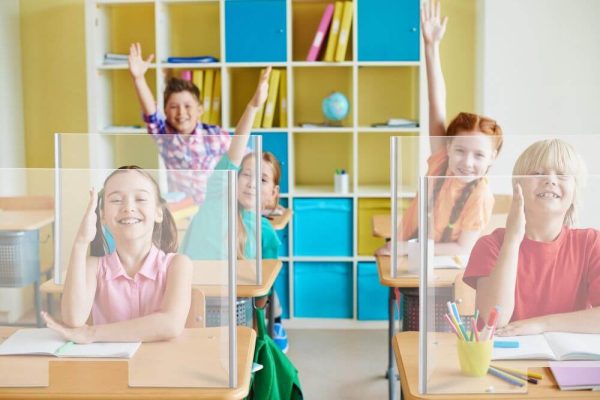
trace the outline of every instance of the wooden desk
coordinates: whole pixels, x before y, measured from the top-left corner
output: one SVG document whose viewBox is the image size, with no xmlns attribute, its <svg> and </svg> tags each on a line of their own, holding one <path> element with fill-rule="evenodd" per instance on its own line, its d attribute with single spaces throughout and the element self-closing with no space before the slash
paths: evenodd
<svg viewBox="0 0 600 400">
<path fill-rule="evenodd" d="M 0 212 L 0 231 L 28 231 L 37 230 L 53 222 L 54 220 L 54 212 L 51 210 L 6 210 L 2 209 Z"/>
<path fill-rule="evenodd" d="M 391 238 L 391 225 L 390 221 L 392 216 L 388 214 L 389 215 L 377 215 L 373 216 L 372 221 L 372 232 L 373 236 L 381 238 L 387 239 Z"/>
<path fill-rule="evenodd" d="M 377 256 L 376 260 L 379 278 L 381 284 L 389 288 L 388 305 L 388 366 L 386 376 L 388 379 L 388 387 L 389 399 L 396 399 L 396 374 L 394 368 L 392 342 L 396 329 L 395 308 L 395 303 L 399 300 L 394 289 L 399 289 L 401 293 L 414 292 L 418 291 L 419 285 L 419 276 L 417 275 L 408 273 L 408 262 L 407 257 L 399 257 L 398 274 L 394 279 L 391 275 L 391 256 Z M 457 275 L 462 271 L 457 269 L 436 269 L 434 272 L 435 287 L 449 287 L 453 286 Z"/>
<path fill-rule="evenodd" d="M 269 221 L 275 230 L 281 230 L 285 228 L 289 222 L 292 216 L 292 210 L 287 208 L 283 208 L 283 214 L 269 217 L 268 218 Z"/>
<path fill-rule="evenodd" d="M 36 382 L 47 385 L 43 387 L 24 387 L 14 388 L 0 387 L 0 398 L 89 399 L 218 399 L 241 399 L 248 395 L 252 363 L 257 334 L 251 328 L 237 326 L 237 362 L 238 384 L 236 388 L 221 387 L 217 388 L 194 387 L 163 387 L 166 385 L 188 385 L 192 375 L 194 384 L 215 385 L 215 371 L 220 370 L 221 361 L 215 355 L 214 344 L 222 334 L 223 328 L 186 329 L 180 337 L 167 342 L 144 343 L 131 360 L 66 359 L 38 356 L 0 356 L 0 382 L 18 382 L 22 384 Z M 15 329 L 1 328 L 0 337 L 7 337 Z M 162 387 L 129 387 L 130 381 L 132 385 L 151 384 Z"/>
<path fill-rule="evenodd" d="M 545 362 L 534 360 L 511 361 L 509 365 L 524 369 L 528 368 L 533 372 L 540 373 L 543 377 L 537 385 L 527 384 L 527 393 L 461 394 L 418 394 L 418 365 L 419 355 L 418 344 L 419 340 L 418 332 L 404 332 L 396 334 L 393 340 L 393 346 L 405 400 L 428 399 L 444 400 L 457 399 L 485 399 L 504 400 L 527 399 L 589 399 L 600 396 L 594 392 L 588 391 L 561 391 Z M 495 377 L 484 377 L 486 387 L 492 385 L 499 390 L 505 383 Z M 448 345 L 446 347 L 455 353 L 440 357 L 440 361 L 452 363 L 456 362 L 456 347 Z M 456 339 L 452 334 L 444 333 L 441 342 L 454 343 Z M 502 362 L 494 362 L 500 365 Z M 514 391 L 518 389 L 513 387 Z"/>
</svg>

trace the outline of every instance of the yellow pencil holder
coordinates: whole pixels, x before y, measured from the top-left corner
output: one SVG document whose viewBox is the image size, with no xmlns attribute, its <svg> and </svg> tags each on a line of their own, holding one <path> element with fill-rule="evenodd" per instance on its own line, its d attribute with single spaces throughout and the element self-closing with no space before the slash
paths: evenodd
<svg viewBox="0 0 600 400">
<path fill-rule="evenodd" d="M 493 340 L 484 341 L 480 342 L 476 341 L 471 341 L 457 340 L 457 349 L 461 372 L 465 375 L 478 377 L 486 375 L 489 368 L 492 357 L 493 344 Z"/>
</svg>

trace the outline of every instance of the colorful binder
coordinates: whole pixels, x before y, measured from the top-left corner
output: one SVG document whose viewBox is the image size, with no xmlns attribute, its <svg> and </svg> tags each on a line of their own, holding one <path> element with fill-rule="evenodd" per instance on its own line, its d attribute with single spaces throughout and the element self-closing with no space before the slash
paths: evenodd
<svg viewBox="0 0 600 400">
<path fill-rule="evenodd" d="M 262 128 L 271 128 L 273 120 L 275 110 L 277 94 L 279 86 L 280 78 L 280 71 L 274 68 L 271 72 L 269 79 L 269 87 L 267 99 L 265 104 L 264 117 L 263 115 Z"/>
<path fill-rule="evenodd" d="M 192 81 L 192 71 L 190 70 L 181 70 L 180 74 L 181 78 L 182 79 L 188 81 Z"/>
<path fill-rule="evenodd" d="M 288 110 L 287 109 L 287 73 L 285 69 L 280 71 L 280 80 L 279 103 L 279 127 L 287 127 Z"/>
<path fill-rule="evenodd" d="M 220 125 L 220 119 L 221 113 L 220 115 L 221 103 L 221 82 L 220 71 L 215 71 L 213 90 L 213 97 L 211 110 L 210 119 L 209 123 L 213 125 Z"/>
<path fill-rule="evenodd" d="M 203 107 L 204 109 L 200 120 L 204 123 L 209 123 L 210 119 L 213 94 L 213 86 L 215 71 L 212 69 L 208 69 L 204 71 L 204 84 Z"/>
<path fill-rule="evenodd" d="M 334 4 L 328 4 L 324 11 L 319 25 L 306 59 L 306 61 L 316 61 L 318 57 L 319 53 L 321 49 L 329 28 L 333 14 L 334 8 Z"/>
<path fill-rule="evenodd" d="M 335 54 L 335 61 L 339 62 L 344 61 L 347 48 L 349 40 L 349 36 L 352 23 L 353 7 L 353 3 L 349 1 L 345 1 L 343 8 L 342 19 L 338 41 Z"/>
<path fill-rule="evenodd" d="M 333 16 L 328 36 L 327 44 L 325 54 L 323 60 L 329 62 L 333 62 L 340 29 L 343 7 L 344 4 L 343 1 L 336 1 L 335 4 Z"/>
</svg>

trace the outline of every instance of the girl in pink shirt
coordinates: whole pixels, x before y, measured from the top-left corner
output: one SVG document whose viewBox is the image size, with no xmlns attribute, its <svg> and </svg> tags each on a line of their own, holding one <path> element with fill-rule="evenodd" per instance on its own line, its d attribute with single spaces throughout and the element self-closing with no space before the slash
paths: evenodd
<svg viewBox="0 0 600 400">
<path fill-rule="evenodd" d="M 180 334 L 184 327 L 191 302 L 192 264 L 186 256 L 175 253 L 177 249 L 177 233 L 173 218 L 160 197 L 158 185 L 150 175 L 137 166 L 120 167 L 104 181 L 104 188 L 98 196 L 93 188 L 90 193 L 90 201 L 73 245 L 61 305 L 63 324 L 56 322 L 48 314 L 43 315 L 49 327 L 58 331 L 67 339 L 79 343 L 111 341 L 153 341 L 170 339 Z M 109 227 L 115 241 L 116 251 L 102 257 L 87 256 L 91 241 L 103 240 L 102 225 Z M 91 325 L 86 324 L 91 317 Z"/>
<path fill-rule="evenodd" d="M 513 169 L 514 183 L 513 200 L 505 229 L 498 229 L 491 234 L 479 239 L 472 251 L 463 279 L 468 284 L 476 289 L 476 305 L 485 321 L 492 307 L 499 306 L 500 312 L 496 334 L 504 336 L 535 334 L 547 331 L 564 331 L 586 333 L 600 333 L 600 232 L 595 229 L 573 229 L 578 205 L 585 176 L 585 166 L 572 146 L 559 139 L 538 141 L 527 148 L 518 159 Z"/>
</svg>

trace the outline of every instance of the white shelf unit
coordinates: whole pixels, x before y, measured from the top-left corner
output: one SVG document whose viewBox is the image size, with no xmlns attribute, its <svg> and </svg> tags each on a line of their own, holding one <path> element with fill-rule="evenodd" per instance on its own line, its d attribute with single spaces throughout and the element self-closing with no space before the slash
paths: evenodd
<svg viewBox="0 0 600 400">
<path fill-rule="evenodd" d="M 351 37 L 346 61 L 340 62 L 308 62 L 304 59 L 325 5 L 332 1 L 322 0 L 272 0 L 268 2 L 257 0 L 86 0 L 86 36 L 88 92 L 88 123 L 90 132 L 107 133 L 144 133 L 138 104 L 126 64 L 118 65 L 103 65 L 104 53 L 128 53 L 129 43 L 141 41 L 144 57 L 154 52 L 155 59 L 146 77 L 161 110 L 165 75 L 174 69 L 216 69 L 220 71 L 222 92 L 221 125 L 231 131 L 254 91 L 259 70 L 267 65 L 286 70 L 288 115 L 285 127 L 254 129 L 253 134 L 264 134 L 281 139 L 288 154 L 286 165 L 289 189 L 281 196 L 293 210 L 301 201 L 321 199 L 349 201 L 351 206 L 351 252 L 342 256 L 302 256 L 295 254 L 297 239 L 294 235 L 297 212 L 288 227 L 288 247 L 282 259 L 288 266 L 289 321 L 296 327 L 326 327 L 337 321 L 345 326 L 360 328 L 383 325 L 358 320 L 358 275 L 359 263 L 376 261 L 374 257 L 360 252 L 358 235 L 361 204 L 390 198 L 389 179 L 389 137 L 396 135 L 420 135 L 427 121 L 424 69 L 418 48 L 416 60 L 376 61 L 360 59 L 359 38 L 361 29 L 368 30 L 367 22 L 362 22 L 360 11 L 370 6 L 370 0 L 353 0 L 354 12 Z M 262 7 L 284 6 L 285 52 L 283 60 L 228 61 L 227 33 L 228 8 L 234 2 L 256 3 Z M 299 263 L 346 263 L 351 269 L 351 315 L 344 318 L 297 317 L 295 266 Z M 331 90 L 343 91 L 351 104 L 349 114 L 340 127 L 303 128 L 299 123 L 322 121 L 320 98 Z M 380 12 L 388 14 L 383 6 L 396 7 L 407 5 L 416 16 L 416 25 L 408 28 L 419 49 L 418 16 L 419 0 L 383 0 Z M 336 167 L 345 167 L 350 175 L 350 189 L 348 194 L 333 193 L 333 172 Z M 220 61 L 210 64 L 175 64 L 166 62 L 168 56 L 189 56 L 194 55 L 213 55 Z M 420 128 L 400 128 L 372 127 L 372 123 L 385 121 L 384 117 L 418 119 Z M 107 154 L 111 151 L 95 148 L 90 154 L 95 165 L 102 166 L 109 162 Z M 413 197 L 416 189 L 416 181 L 403 190 L 407 197 Z M 420 157 L 422 146 L 411 157 Z"/>
</svg>

